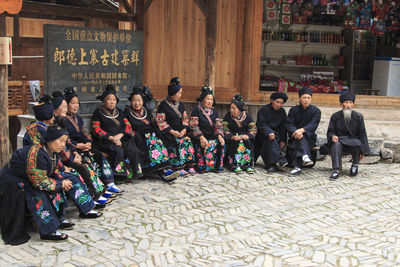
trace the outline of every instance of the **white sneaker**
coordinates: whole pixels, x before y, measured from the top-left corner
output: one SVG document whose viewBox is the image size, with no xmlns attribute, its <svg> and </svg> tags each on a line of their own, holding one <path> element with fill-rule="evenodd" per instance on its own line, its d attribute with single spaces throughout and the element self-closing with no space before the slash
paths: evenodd
<svg viewBox="0 0 400 267">
<path fill-rule="evenodd" d="M 301 173 L 302 169 L 298 167 L 295 167 L 294 169 L 290 171 L 290 174 L 293 175 L 297 175 Z"/>
<path fill-rule="evenodd" d="M 303 155 L 302 157 L 303 165 L 305 166 L 309 166 L 314 164 L 314 162 L 310 159 L 308 155 Z"/>
</svg>

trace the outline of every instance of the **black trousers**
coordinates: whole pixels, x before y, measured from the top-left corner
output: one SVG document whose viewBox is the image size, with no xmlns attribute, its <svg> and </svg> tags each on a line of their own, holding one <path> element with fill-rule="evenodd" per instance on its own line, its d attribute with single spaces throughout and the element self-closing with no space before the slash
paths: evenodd
<svg viewBox="0 0 400 267">
<path fill-rule="evenodd" d="M 262 136 L 263 138 L 258 137 L 256 141 L 255 148 L 255 156 L 256 160 L 260 154 L 262 158 L 264 163 L 265 167 L 268 168 L 274 165 L 275 163 L 286 162 L 286 158 L 282 155 L 280 146 L 277 139 L 269 140 L 269 138 L 267 137 Z"/>
<path fill-rule="evenodd" d="M 287 155 L 291 158 L 292 166 L 301 168 L 302 166 L 302 161 L 301 157 L 304 155 L 308 155 L 311 159 L 311 155 L 309 141 L 306 137 L 304 137 L 300 139 L 292 139 L 290 143 L 290 151 Z"/>
<path fill-rule="evenodd" d="M 361 151 L 359 146 L 349 146 L 341 144 L 338 140 L 338 142 L 332 143 L 330 149 L 331 158 L 332 162 L 332 168 L 335 170 L 340 169 L 341 164 L 341 160 L 343 153 L 351 154 L 352 158 L 353 164 L 358 164 L 360 160 L 360 155 Z"/>
</svg>

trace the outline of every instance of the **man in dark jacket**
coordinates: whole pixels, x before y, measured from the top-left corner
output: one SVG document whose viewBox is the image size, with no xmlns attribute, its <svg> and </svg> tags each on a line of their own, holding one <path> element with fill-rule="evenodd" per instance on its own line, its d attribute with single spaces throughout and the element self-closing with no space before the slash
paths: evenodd
<svg viewBox="0 0 400 267">
<path fill-rule="evenodd" d="M 317 137 L 315 133 L 318 127 L 321 117 L 321 112 L 319 108 L 311 104 L 313 90 L 310 88 L 304 87 L 299 90 L 299 105 L 292 107 L 289 112 L 287 119 L 286 126 L 289 138 L 289 147 L 287 157 L 295 168 L 289 173 L 293 175 L 300 174 L 303 166 L 311 166 L 315 163 L 310 159 L 311 155 L 311 148 L 315 145 Z"/>
<path fill-rule="evenodd" d="M 257 115 L 257 127 L 258 131 L 256 136 L 255 147 L 255 158 L 261 155 L 265 166 L 268 172 L 273 172 L 277 171 L 275 165 L 283 166 L 287 165 L 287 159 L 282 155 L 281 150 L 286 144 L 287 138 L 287 133 L 285 124 L 286 122 L 286 112 L 283 106 L 288 98 L 286 94 L 282 92 L 273 92 L 270 97 L 270 104 L 264 105 L 259 111 Z"/>
<path fill-rule="evenodd" d="M 350 153 L 352 156 L 352 165 L 350 169 L 350 176 L 356 176 L 358 172 L 358 166 L 360 159 L 361 159 L 370 152 L 368 142 L 363 116 L 352 109 L 354 105 L 355 97 L 354 92 L 350 92 L 340 95 L 339 99 L 343 109 L 335 113 L 331 116 L 327 132 L 327 137 L 331 155 L 333 172 L 329 179 L 335 180 L 339 178 L 339 174 L 341 163 L 342 152 Z"/>
</svg>

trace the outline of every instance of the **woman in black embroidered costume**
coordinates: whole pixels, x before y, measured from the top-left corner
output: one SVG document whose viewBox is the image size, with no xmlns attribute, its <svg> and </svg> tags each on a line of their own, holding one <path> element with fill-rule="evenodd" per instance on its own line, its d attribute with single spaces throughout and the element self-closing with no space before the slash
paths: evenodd
<svg viewBox="0 0 400 267">
<path fill-rule="evenodd" d="M 75 225 L 63 218 L 66 199 L 64 191 L 70 195 L 74 195 L 76 200 L 80 203 L 81 211 L 80 217 L 91 218 L 96 218 L 103 214 L 91 210 L 94 206 L 93 201 L 83 185 L 75 184 L 61 174 L 59 167 L 61 163 L 59 153 L 64 149 L 68 136 L 68 131 L 60 126 L 49 126 L 44 139 L 44 143 L 25 146 L 14 153 L 10 161 L 10 164 L 6 172 L 6 176 L 12 176 L 24 189 L 26 193 L 26 206 L 32 215 L 39 228 L 41 239 L 46 240 L 66 240 L 68 236 L 57 231 L 59 228 L 64 229 L 71 229 Z"/>
<path fill-rule="evenodd" d="M 75 146 L 71 141 L 69 135 L 66 145 L 66 152 L 73 158 L 73 162 L 64 161 L 66 166 L 72 168 L 67 171 L 74 175 L 82 177 L 90 193 L 95 201 L 100 204 L 105 204 L 108 200 L 107 198 L 102 196 L 106 190 L 105 186 L 99 177 L 92 165 L 88 162 L 80 155 Z M 67 128 L 68 120 L 66 119 L 67 111 L 67 103 L 64 97 L 60 91 L 54 91 L 53 94 L 52 104 L 54 109 L 55 123 L 63 127 Z M 112 201 L 110 200 L 108 203 Z"/>
<path fill-rule="evenodd" d="M 114 193 L 122 193 L 122 190 L 117 187 L 114 182 L 114 174 L 108 161 L 101 152 L 92 147 L 92 140 L 90 135 L 84 127 L 84 120 L 77 114 L 80 106 L 79 98 L 76 92 L 72 87 L 64 88 L 64 97 L 68 106 L 65 123 L 69 134 L 70 140 L 85 161 L 92 166 L 97 175 L 107 188 L 106 197 L 110 196 L 109 192 Z"/>
<path fill-rule="evenodd" d="M 138 148 L 144 156 L 144 161 L 142 167 L 144 174 L 148 173 L 157 172 L 161 176 L 163 181 L 168 182 L 175 180 L 181 173 L 172 171 L 169 165 L 168 158 L 168 149 L 163 145 L 162 136 L 152 116 L 151 112 L 144 105 L 143 88 L 138 86 L 133 88 L 133 91 L 128 99 L 132 105 L 125 107 L 124 113 L 130 122 L 135 133 L 135 137 Z"/>
<path fill-rule="evenodd" d="M 134 140 L 134 136 L 135 134 L 128 120 L 124 115 L 123 111 L 116 107 L 119 100 L 116 95 L 116 92 L 113 85 L 107 85 L 106 89 L 103 94 L 97 97 L 102 101 L 102 105 L 97 109 L 95 111 L 92 118 L 92 135 L 95 147 L 101 151 L 107 153 L 112 168 L 119 176 L 123 176 L 128 179 L 125 181 L 130 181 L 134 178 L 138 178 L 143 176 L 141 166 L 143 162 L 143 155 L 137 147 Z"/>
<path fill-rule="evenodd" d="M 207 86 L 204 86 L 201 91 L 201 96 L 196 100 L 200 103 L 192 110 L 190 120 L 190 125 L 195 146 L 196 160 L 197 172 L 202 173 L 212 171 L 219 172 L 223 172 L 223 165 L 225 145 L 222 122 L 218 115 L 218 113 L 214 108 L 215 101 L 213 89 Z"/>
<path fill-rule="evenodd" d="M 244 109 L 245 103 L 240 95 L 235 95 L 230 106 L 230 111 L 225 116 L 223 120 L 224 131 L 224 135 L 226 142 L 226 159 L 234 172 L 238 174 L 245 170 L 250 174 L 254 173 L 254 139 L 257 131 L 255 123 L 252 118 Z"/>
<path fill-rule="evenodd" d="M 181 175 L 191 174 L 195 174 L 196 172 L 194 168 L 195 163 L 194 148 L 193 144 L 189 136 L 190 133 L 189 118 L 184 106 L 183 103 L 179 102 L 182 94 L 182 86 L 178 77 L 173 77 L 168 88 L 168 96 L 158 106 L 156 117 L 157 124 L 164 136 L 165 144 L 168 149 L 170 163 L 173 168 L 180 170 Z"/>
</svg>

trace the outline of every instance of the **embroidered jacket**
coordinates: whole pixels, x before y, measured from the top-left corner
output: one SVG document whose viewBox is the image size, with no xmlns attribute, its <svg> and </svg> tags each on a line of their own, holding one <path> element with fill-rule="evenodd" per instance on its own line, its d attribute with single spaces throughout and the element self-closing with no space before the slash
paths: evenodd
<svg viewBox="0 0 400 267">
<path fill-rule="evenodd" d="M 251 116 L 246 112 L 246 116 L 244 120 L 240 122 L 235 121 L 232 117 L 230 112 L 228 112 L 225 116 L 222 123 L 224 127 L 224 136 L 226 140 L 227 140 L 231 139 L 234 135 L 238 134 L 239 135 L 245 135 L 249 136 L 249 139 L 254 139 L 257 132 L 257 129 L 256 124 L 253 120 Z"/>
<path fill-rule="evenodd" d="M 179 114 L 168 104 L 166 100 L 163 100 L 159 105 L 157 110 L 156 117 L 156 121 L 159 128 L 163 134 L 169 134 L 169 130 L 175 130 L 180 132 L 181 130 L 186 129 L 188 133 L 190 129 L 189 122 L 189 118 L 184 106 L 180 101 L 177 109 L 180 114 Z"/>
<path fill-rule="evenodd" d="M 122 111 L 118 108 L 118 115 L 115 119 L 109 118 L 104 115 L 99 108 L 95 110 L 92 119 L 92 135 L 94 139 L 103 140 L 101 139 L 107 140 L 109 136 L 113 136 L 121 133 L 128 136 L 134 136 L 135 134 L 132 128 L 130 123 Z M 117 120 L 118 124 L 114 121 Z"/>
<path fill-rule="evenodd" d="M 222 121 L 218 116 L 218 112 L 214 109 L 211 115 L 207 119 L 207 116 L 203 114 L 202 110 L 200 108 L 198 104 L 192 111 L 190 119 L 190 125 L 194 138 L 199 139 L 202 135 L 207 139 L 214 139 L 219 135 L 224 136 L 223 130 Z"/>
<path fill-rule="evenodd" d="M 61 174 L 58 169 L 60 163 L 57 154 L 54 154 L 55 160 L 53 161 L 45 150 L 42 145 L 38 145 L 26 146 L 14 152 L 14 153 L 10 161 L 10 166 L 14 174 L 22 179 L 31 183 L 33 187 L 42 190 L 52 192 L 58 192 L 62 191 L 62 179 Z"/>
</svg>

